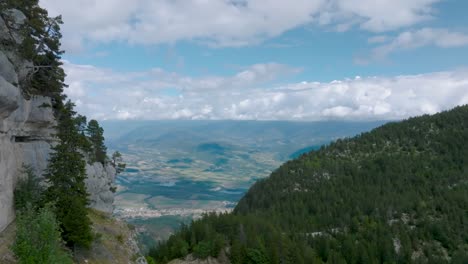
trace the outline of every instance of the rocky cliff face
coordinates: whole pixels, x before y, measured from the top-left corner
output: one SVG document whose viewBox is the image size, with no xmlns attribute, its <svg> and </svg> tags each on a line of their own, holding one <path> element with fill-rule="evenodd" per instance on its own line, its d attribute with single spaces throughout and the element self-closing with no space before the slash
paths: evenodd
<svg viewBox="0 0 468 264">
<path fill-rule="evenodd" d="M 53 137 L 55 122 L 50 98 L 39 96 L 25 98 L 21 92 L 21 84 L 32 74 L 33 66 L 31 62 L 23 60 L 16 51 L 15 47 L 23 41 L 19 32 L 22 24 L 26 22 L 26 18 L 19 10 L 8 10 L 0 14 L 0 232 L 4 229 L 14 220 L 13 193 L 17 180 L 22 174 L 23 165 L 31 166 L 38 177 L 42 175 L 47 166 L 48 158 L 51 151 L 51 147 L 57 140 Z M 91 207 L 109 213 L 113 212 L 113 194 L 110 188 L 114 182 L 115 172 L 113 166 L 104 166 L 98 162 L 87 166 L 88 179 L 86 183 L 90 194 Z"/>
<path fill-rule="evenodd" d="M 103 166 L 100 162 L 86 165 L 87 178 L 85 182 L 87 187 L 88 192 L 90 195 L 90 207 L 103 212 L 110 214 L 113 212 L 114 208 L 113 201 L 114 203 L 114 192 L 112 191 L 115 186 L 114 186 L 116 171 L 114 167 L 109 164 Z"/>
</svg>

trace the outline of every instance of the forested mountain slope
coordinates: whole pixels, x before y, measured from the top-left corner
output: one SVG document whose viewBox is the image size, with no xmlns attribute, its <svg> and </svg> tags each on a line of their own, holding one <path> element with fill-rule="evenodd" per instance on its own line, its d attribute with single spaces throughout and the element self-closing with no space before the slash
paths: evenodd
<svg viewBox="0 0 468 264">
<path fill-rule="evenodd" d="M 191 253 L 202 258 L 209 255 L 216 256 L 222 249 L 229 249 L 231 263 L 449 263 L 468 263 L 468 105 L 431 116 L 427 115 L 396 123 L 390 123 L 354 138 L 340 140 L 284 164 L 266 179 L 258 181 L 239 202 L 233 213 L 219 216 L 209 215 L 195 222 L 189 227 L 184 227 L 164 244 L 150 253 L 156 261 L 162 262 Z"/>
</svg>

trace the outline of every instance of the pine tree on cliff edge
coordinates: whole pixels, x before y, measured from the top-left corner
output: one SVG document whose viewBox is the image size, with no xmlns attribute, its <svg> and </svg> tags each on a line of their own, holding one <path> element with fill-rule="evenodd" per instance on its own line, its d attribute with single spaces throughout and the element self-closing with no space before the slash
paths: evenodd
<svg viewBox="0 0 468 264">
<path fill-rule="evenodd" d="M 53 98 L 53 100 L 62 101 L 63 88 L 66 87 L 65 81 L 65 73 L 62 67 L 63 63 L 61 57 L 64 52 L 61 48 L 61 37 L 60 26 L 63 22 L 61 16 L 53 17 L 49 17 L 47 11 L 39 6 L 39 0 L 0 0 L 0 11 L 6 11 L 9 9 L 16 9 L 21 11 L 27 18 L 27 23 L 24 24 L 21 30 L 24 39 L 20 45 L 13 43 L 9 43 L 22 55 L 23 59 L 32 62 L 34 66 L 30 70 L 30 74 L 19 82 L 24 96 L 27 97 L 35 95 L 41 95 Z"/>
<path fill-rule="evenodd" d="M 62 235 L 68 246 L 76 246 L 89 247 L 92 241 L 91 222 L 87 215 L 88 194 L 86 191 L 85 181 L 86 175 L 85 166 L 86 164 L 83 156 L 80 152 L 82 141 L 82 136 L 78 131 L 77 123 L 73 109 L 73 104 L 68 101 L 57 115 L 58 124 L 57 129 L 57 136 L 60 141 L 58 145 L 54 147 L 45 176 L 50 185 L 46 192 L 46 200 L 55 202 L 56 206 L 56 214 L 57 218 L 61 224 L 63 231 Z"/>
<path fill-rule="evenodd" d="M 96 120 L 90 120 L 86 128 L 86 134 L 87 134 L 92 145 L 92 157 L 93 161 L 99 162 L 103 164 L 105 164 L 105 163 L 107 159 L 107 149 L 104 143 L 104 131 L 103 129 Z"/>
</svg>

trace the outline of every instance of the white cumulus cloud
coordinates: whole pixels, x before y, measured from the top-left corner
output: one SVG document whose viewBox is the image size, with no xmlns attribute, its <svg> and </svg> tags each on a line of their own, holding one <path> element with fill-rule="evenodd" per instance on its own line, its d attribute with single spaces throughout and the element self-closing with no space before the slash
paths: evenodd
<svg viewBox="0 0 468 264">
<path fill-rule="evenodd" d="M 66 92 L 73 101 L 77 102 L 78 111 L 93 118 L 102 119 L 206 119 L 305 120 L 348 119 L 352 120 L 399 119 L 426 113 L 430 114 L 459 105 L 468 104 L 468 69 L 413 75 L 406 75 L 390 77 L 360 77 L 329 82 L 304 82 L 281 85 L 270 84 L 281 78 L 285 72 L 292 74 L 301 70 L 276 63 L 257 64 L 245 68 L 230 76 L 213 76 L 196 78 L 185 76 L 159 69 L 152 69 L 148 71 L 125 73 L 90 66 L 73 64 L 65 61 L 65 68 L 68 75 L 67 81 L 70 85 Z M 168 88 L 172 93 L 167 93 Z"/>
<path fill-rule="evenodd" d="M 390 54 L 397 51 L 414 49 L 426 46 L 434 46 L 442 48 L 448 48 L 468 46 L 468 33 L 454 31 L 442 28 L 424 28 L 414 31 L 406 31 L 401 33 L 397 36 L 389 41 L 377 47 L 373 51 L 374 58 L 384 58 Z M 375 37 L 368 40 L 372 43 L 381 43 L 389 38 L 383 38 Z"/>
<path fill-rule="evenodd" d="M 287 31 L 304 25 L 332 26 L 341 32 L 355 27 L 374 32 L 383 32 L 413 25 L 432 18 L 434 13 L 433 6 L 438 0 L 296 0 L 292 1 L 276 0 L 145 0 L 76 0 L 72 1 L 56 0 L 40 0 L 41 5 L 48 9 L 51 15 L 62 14 L 65 23 L 63 27 L 65 49 L 72 51 L 83 48 L 83 43 L 90 41 L 98 43 L 116 41 L 143 44 L 173 43 L 179 41 L 195 41 L 217 46 L 240 46 L 256 44 L 266 39 L 278 36 Z"/>
</svg>

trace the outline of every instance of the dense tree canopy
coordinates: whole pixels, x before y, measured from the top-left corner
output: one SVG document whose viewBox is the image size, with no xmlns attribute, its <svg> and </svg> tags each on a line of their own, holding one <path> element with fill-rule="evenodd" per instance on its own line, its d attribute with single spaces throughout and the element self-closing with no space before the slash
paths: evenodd
<svg viewBox="0 0 468 264">
<path fill-rule="evenodd" d="M 286 163 L 279 168 L 268 178 L 257 182 L 239 202 L 233 213 L 218 215 L 210 214 L 194 222 L 188 227 L 182 227 L 180 231 L 149 254 L 160 263 L 185 255 L 186 250 L 202 257 L 207 255 L 216 256 L 221 248 L 228 247 L 232 263 L 449 263 L 468 263 L 468 106 L 462 106 L 450 111 L 430 116 L 426 115 L 397 123 L 391 123 L 351 139 L 342 139 Z"/>
</svg>

